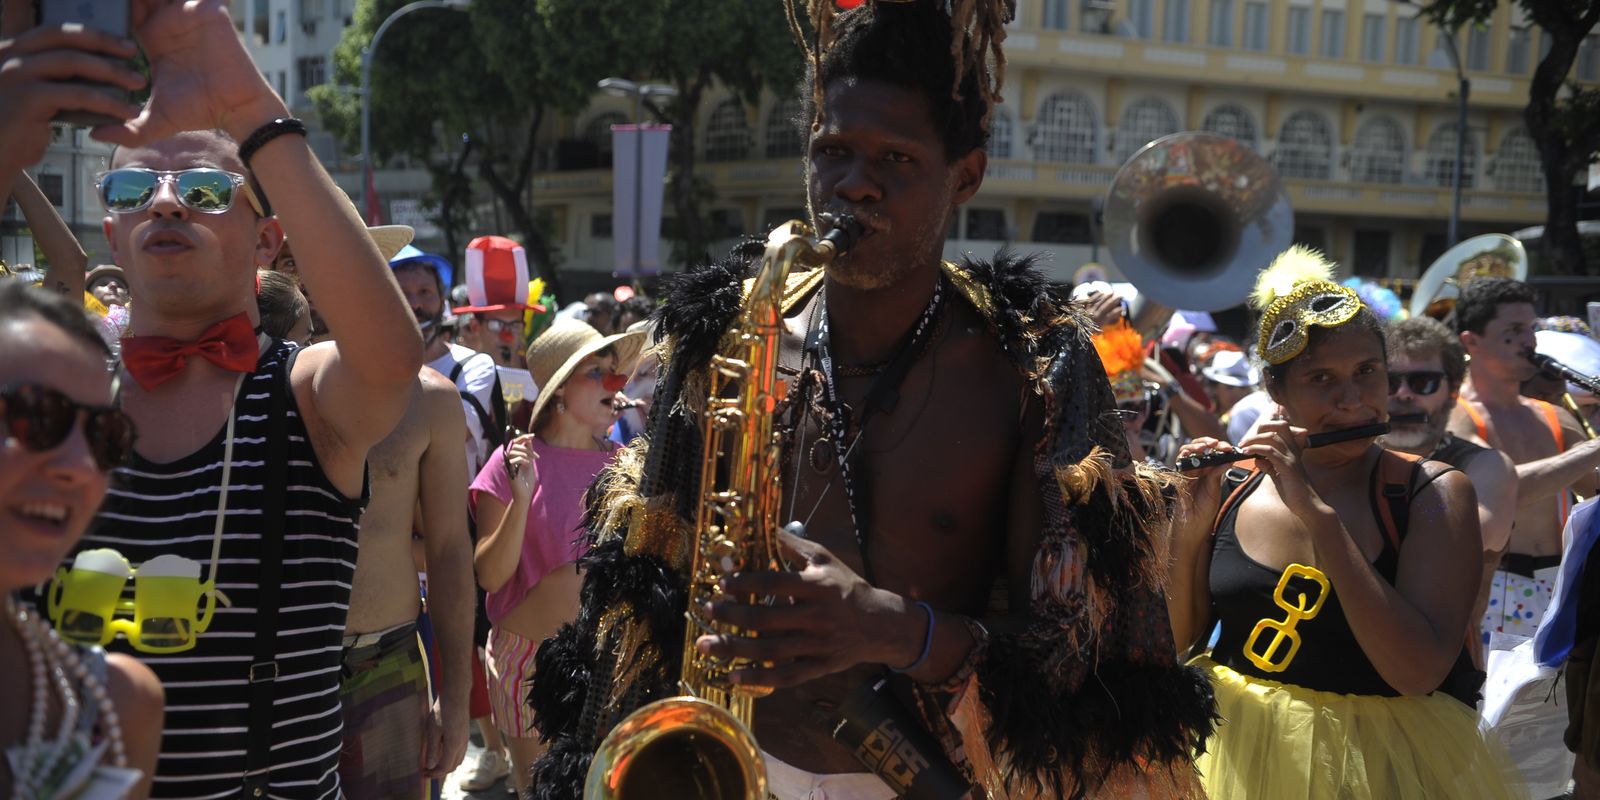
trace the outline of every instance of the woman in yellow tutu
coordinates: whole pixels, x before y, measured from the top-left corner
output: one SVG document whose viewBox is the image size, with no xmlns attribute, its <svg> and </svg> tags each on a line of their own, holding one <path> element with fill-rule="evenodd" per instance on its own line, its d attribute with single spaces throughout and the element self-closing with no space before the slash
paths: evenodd
<svg viewBox="0 0 1600 800">
<path fill-rule="evenodd" d="M 1259 278 L 1253 302 L 1263 313 L 1257 352 L 1266 364 L 1266 388 L 1283 410 L 1237 446 L 1254 460 L 1200 471 L 1189 485 L 1191 510 L 1174 533 L 1169 608 L 1178 647 L 1202 646 L 1214 620 L 1222 627 L 1210 655 L 1196 659 L 1211 675 L 1223 719 L 1197 763 L 1212 800 L 1504 798 L 1524 796 L 1510 762 L 1479 737 L 1474 710 L 1439 689 L 1468 663 L 1461 658 L 1479 576 L 1480 536 L 1473 489 L 1465 476 L 1440 463 L 1410 460 L 1379 447 L 1371 436 L 1310 448 L 1310 436 L 1371 425 L 1387 420 L 1388 379 L 1383 329 L 1353 291 L 1332 282 L 1332 267 L 1315 252 L 1295 248 L 1284 254 Z M 1181 457 L 1236 449 L 1226 442 L 1202 437 L 1183 447 Z"/>
</svg>

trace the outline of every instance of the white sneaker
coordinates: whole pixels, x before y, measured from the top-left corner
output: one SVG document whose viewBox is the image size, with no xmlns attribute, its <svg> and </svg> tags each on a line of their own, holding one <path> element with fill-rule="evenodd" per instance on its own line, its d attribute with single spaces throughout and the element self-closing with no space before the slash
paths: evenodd
<svg viewBox="0 0 1600 800">
<path fill-rule="evenodd" d="M 463 791 L 476 792 L 491 788 L 497 781 L 508 776 L 510 766 L 506 755 L 498 751 L 486 750 L 478 758 L 473 770 L 459 781 L 459 786 Z"/>
</svg>

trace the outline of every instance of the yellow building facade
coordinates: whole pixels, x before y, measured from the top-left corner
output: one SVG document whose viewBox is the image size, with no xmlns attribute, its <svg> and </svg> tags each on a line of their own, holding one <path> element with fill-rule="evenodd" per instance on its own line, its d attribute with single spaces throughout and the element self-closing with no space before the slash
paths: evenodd
<svg viewBox="0 0 1600 800">
<path fill-rule="evenodd" d="M 1104 243 L 1095 243 L 1094 208 L 1123 161 L 1152 138 L 1189 129 L 1234 135 L 1268 158 L 1285 181 L 1296 215 L 1296 240 L 1324 248 L 1349 272 L 1377 277 L 1414 278 L 1443 249 L 1456 159 L 1457 77 L 1440 32 L 1410 5 L 1382 0 L 1022 0 L 1005 46 L 1009 61 L 1002 104 L 995 113 L 985 186 L 952 222 L 947 252 L 987 255 L 1003 242 L 1051 254 L 1050 269 L 1063 281 L 1090 258 L 1108 259 Z M 1458 57 L 1471 84 L 1460 235 L 1512 230 L 1542 223 L 1546 201 L 1537 152 L 1521 121 L 1531 74 L 1548 43 L 1511 3 L 1502 3 L 1489 25 L 1457 34 Z M 713 94 L 697 120 L 699 167 L 717 193 L 705 207 L 717 234 L 760 233 L 802 210 L 801 136 L 790 122 L 798 105 L 791 97 L 767 96 L 756 109 Z M 534 183 L 534 204 L 550 214 L 567 271 L 608 274 L 612 267 L 609 126 L 628 121 L 626 101 L 597 95 L 593 107 L 551 131 L 551 158 Z M 1600 80 L 1600 37 L 1590 36 L 1580 52 L 1574 79 Z"/>
</svg>

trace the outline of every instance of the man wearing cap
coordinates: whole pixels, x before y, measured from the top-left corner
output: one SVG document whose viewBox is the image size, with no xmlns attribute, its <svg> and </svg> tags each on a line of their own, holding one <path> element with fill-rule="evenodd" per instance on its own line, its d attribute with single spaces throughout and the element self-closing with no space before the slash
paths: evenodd
<svg viewBox="0 0 1600 800">
<path fill-rule="evenodd" d="M 128 292 L 126 276 L 121 268 L 114 265 L 101 265 L 87 273 L 85 280 L 86 290 L 98 300 L 107 306 L 126 306 L 128 301 Z"/>
<path fill-rule="evenodd" d="M 1483 652 L 1490 635 L 1479 628 L 1489 601 L 1490 581 L 1509 540 L 1516 509 L 1516 467 L 1504 453 L 1458 438 L 1446 429 L 1466 373 L 1465 352 L 1456 334 L 1432 317 L 1420 316 L 1390 324 L 1387 333 L 1390 390 L 1388 403 L 1391 431 L 1380 440 L 1384 447 L 1448 463 L 1466 473 L 1476 492 L 1483 542 L 1484 574 L 1469 632 L 1474 663 L 1480 671 L 1484 666 Z"/>
<path fill-rule="evenodd" d="M 445 258 L 407 245 L 391 262 L 391 267 L 424 337 L 424 364 L 449 378 L 456 386 L 465 412 L 467 427 L 466 450 L 468 475 L 476 474 L 487 454 L 489 430 L 497 402 L 494 391 L 496 375 L 492 358 L 471 348 L 450 342 L 444 335 L 443 327 L 449 315 L 445 296 L 453 276 L 453 267 Z"/>
<path fill-rule="evenodd" d="M 304 130 L 255 67 L 233 28 L 226 2 L 208 1 L 136 6 L 136 35 L 155 75 L 150 100 L 136 119 L 98 132 L 121 145 L 99 186 L 106 236 L 138 310 L 122 348 L 122 407 L 141 432 L 130 464 L 114 472 L 114 487 L 80 548 L 113 548 L 134 566 L 172 555 L 196 562 L 219 590 L 216 613 L 170 629 L 187 635 L 188 650 L 151 655 L 148 641 L 113 640 L 108 648 L 136 652 L 162 679 L 169 703 L 152 797 L 339 797 L 339 654 L 356 557 L 356 524 L 366 499 L 366 455 L 400 420 L 421 360 L 421 341 L 381 251 L 307 144 Z M 256 333 L 255 270 L 272 262 L 286 231 L 295 238 L 301 276 L 313 292 L 336 341 L 303 349 Z"/>
<path fill-rule="evenodd" d="M 523 369 L 524 313 L 531 307 L 542 312 L 544 307 L 529 303 L 529 272 L 525 250 L 513 240 L 498 236 L 485 236 L 472 240 L 467 248 L 465 267 L 469 304 L 453 308 L 457 315 L 468 315 L 459 337 L 464 344 L 488 355 L 501 367 Z"/>
<path fill-rule="evenodd" d="M 1242 400 L 1253 392 L 1259 379 L 1259 371 L 1250 365 L 1248 357 L 1243 352 L 1232 350 L 1218 350 L 1212 355 L 1210 360 L 1200 371 L 1207 393 L 1211 398 L 1214 408 L 1221 414 L 1220 421 L 1223 426 L 1231 429 L 1230 421 L 1232 409 Z"/>
</svg>

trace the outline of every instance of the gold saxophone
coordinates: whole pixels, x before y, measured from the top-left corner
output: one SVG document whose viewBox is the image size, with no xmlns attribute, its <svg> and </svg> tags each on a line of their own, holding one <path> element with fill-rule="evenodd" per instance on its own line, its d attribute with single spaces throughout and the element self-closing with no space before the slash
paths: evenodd
<svg viewBox="0 0 1600 800">
<path fill-rule="evenodd" d="M 767 800 L 765 760 L 750 731 L 754 701 L 771 693 L 771 688 L 729 684 L 728 673 L 747 664 L 714 660 L 698 652 L 694 642 L 702 635 L 753 635 L 703 617 L 702 607 L 723 597 L 718 579 L 750 570 L 783 570 L 776 539 L 782 493 L 780 473 L 781 446 L 772 421 L 787 389 L 777 370 L 783 330 L 783 295 L 789 273 L 797 265 L 821 267 L 849 248 L 862 229 L 852 217 L 824 217 L 832 229 L 820 241 L 806 224 L 792 220 L 773 230 L 740 312 L 709 364 L 710 390 L 702 422 L 704 449 L 700 485 L 701 496 L 689 569 L 687 620 L 679 679 L 679 695 L 652 702 L 627 715 L 603 740 L 587 773 L 584 796 L 588 800 L 634 800 L 663 797 L 703 800 Z"/>
</svg>

